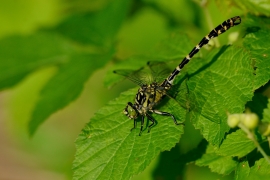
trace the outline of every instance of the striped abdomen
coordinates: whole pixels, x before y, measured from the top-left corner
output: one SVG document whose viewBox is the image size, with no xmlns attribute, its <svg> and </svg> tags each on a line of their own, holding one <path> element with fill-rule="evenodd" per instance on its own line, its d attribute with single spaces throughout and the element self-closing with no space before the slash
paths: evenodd
<svg viewBox="0 0 270 180">
<path fill-rule="evenodd" d="M 225 21 L 221 24 L 215 28 L 198 43 L 192 50 L 182 61 L 174 70 L 169 77 L 162 82 L 161 86 L 166 86 L 169 84 L 171 85 L 176 77 L 182 69 L 190 60 L 200 49 L 202 47 L 207 44 L 208 44 L 209 40 L 223 33 L 232 27 L 241 23 L 241 18 L 238 16 L 236 16 Z"/>
</svg>

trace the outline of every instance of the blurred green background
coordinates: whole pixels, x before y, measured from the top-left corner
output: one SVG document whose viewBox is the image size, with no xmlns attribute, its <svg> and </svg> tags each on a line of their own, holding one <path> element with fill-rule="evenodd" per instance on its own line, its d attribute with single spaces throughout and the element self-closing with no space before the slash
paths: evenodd
<svg viewBox="0 0 270 180">
<path fill-rule="evenodd" d="M 80 131 L 98 109 L 110 100 L 116 97 L 123 91 L 131 87 L 131 83 L 125 82 L 109 89 L 103 86 L 103 79 L 107 71 L 112 65 L 113 61 L 94 73 L 86 83 L 83 91 L 78 99 L 53 115 L 42 124 L 33 137 L 29 138 L 27 127 L 34 107 L 39 97 L 39 92 L 45 84 L 57 71 L 57 67 L 51 66 L 36 70 L 10 89 L 6 89 L 0 92 L 0 179 L 24 180 L 29 179 L 41 180 L 46 179 L 59 180 L 72 178 L 72 162 L 74 158 L 75 150 L 74 142 Z M 194 44 L 207 34 L 210 29 L 207 18 L 211 17 L 214 26 L 234 15 L 239 15 L 235 8 L 224 9 L 213 1 L 209 1 L 206 7 L 200 6 L 201 1 L 161 0 L 133 0 L 129 12 L 118 32 L 116 38 L 114 58 L 123 59 L 138 54 L 147 54 L 156 44 L 169 35 L 173 31 L 177 30 L 188 34 Z M 49 29 L 56 26 L 68 17 L 78 14 L 89 12 L 95 12 L 106 6 L 111 0 L 8 0 L 10 1 L 0 0 L 0 38 L 16 35 L 28 36 L 41 29 Z M 202 168 L 191 164 L 183 167 L 184 179 L 188 180 L 195 179 L 230 179 L 230 176 L 223 177 L 210 172 L 207 168 Z M 174 150 L 183 153 L 197 146 L 202 138 L 198 132 L 188 122 L 185 128 L 187 128 L 180 144 Z M 134 177 L 134 179 L 153 179 L 159 163 L 159 156 L 144 173 Z M 226 36 L 222 36 L 219 40 L 221 44 L 228 41 Z M 160 156 L 166 156 L 166 152 Z M 160 179 L 156 175 L 154 179 Z M 23 60 L 17 63 L 23 63 Z"/>
</svg>

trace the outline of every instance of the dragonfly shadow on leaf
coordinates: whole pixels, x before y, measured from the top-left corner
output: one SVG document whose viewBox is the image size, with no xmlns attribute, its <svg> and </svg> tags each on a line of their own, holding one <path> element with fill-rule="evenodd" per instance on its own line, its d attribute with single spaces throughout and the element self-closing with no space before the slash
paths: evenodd
<svg viewBox="0 0 270 180">
<path fill-rule="evenodd" d="M 198 115 L 201 116 L 210 121 L 217 124 L 221 124 L 221 121 L 218 115 L 213 112 L 212 114 L 211 112 L 203 113 L 205 111 L 203 110 L 204 106 L 200 106 L 200 104 L 198 103 L 196 103 L 196 95 L 191 93 L 189 93 L 189 84 L 188 82 L 190 78 L 197 75 L 201 72 L 207 69 L 209 69 L 209 65 L 210 66 L 217 61 L 220 56 L 226 51 L 229 46 L 228 44 L 227 46 L 220 47 L 220 49 L 213 57 L 210 61 L 197 69 L 191 73 L 187 73 L 186 78 L 187 79 L 186 84 L 188 93 L 187 103 L 188 101 L 189 110 L 192 111 Z M 201 96 L 202 98 L 204 97 L 202 96 Z M 207 102 L 207 100 L 204 101 Z"/>
<path fill-rule="evenodd" d="M 202 66 L 194 72 L 192 73 L 187 75 L 189 79 L 190 77 L 191 79 L 191 77 L 196 75 L 202 71 L 203 71 L 208 68 L 210 67 L 208 66 L 210 66 L 217 61 L 220 56 L 226 51 L 229 46 L 230 48 L 230 45 L 225 45 L 227 46 L 222 46 L 218 52 L 217 51 L 216 55 L 210 60 L 211 61 Z"/>
</svg>

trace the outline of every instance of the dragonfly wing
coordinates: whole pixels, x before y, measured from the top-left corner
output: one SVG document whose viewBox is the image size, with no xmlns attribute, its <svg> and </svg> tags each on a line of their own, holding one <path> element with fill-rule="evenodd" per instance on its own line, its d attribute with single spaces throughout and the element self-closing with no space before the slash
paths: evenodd
<svg viewBox="0 0 270 180">
<path fill-rule="evenodd" d="M 154 76 L 154 81 L 157 82 L 161 82 L 169 76 L 172 70 L 167 64 L 168 63 L 166 63 L 159 61 L 149 61 L 147 64 L 151 72 L 152 76 L 153 78 Z"/>
<path fill-rule="evenodd" d="M 135 71 L 133 70 L 123 69 L 115 70 L 114 73 L 122 76 L 128 79 L 134 83 L 140 86 L 143 86 L 141 85 L 145 84 L 139 72 L 143 69 L 142 68 L 140 69 Z"/>
</svg>

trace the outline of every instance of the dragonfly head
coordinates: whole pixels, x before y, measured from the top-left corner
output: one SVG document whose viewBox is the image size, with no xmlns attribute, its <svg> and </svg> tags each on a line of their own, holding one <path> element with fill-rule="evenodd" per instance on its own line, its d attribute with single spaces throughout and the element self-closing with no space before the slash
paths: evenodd
<svg viewBox="0 0 270 180">
<path fill-rule="evenodd" d="M 125 115 L 131 119 L 136 119 L 138 115 L 138 113 L 136 109 L 133 104 L 129 102 L 125 108 L 123 112 Z"/>
</svg>

